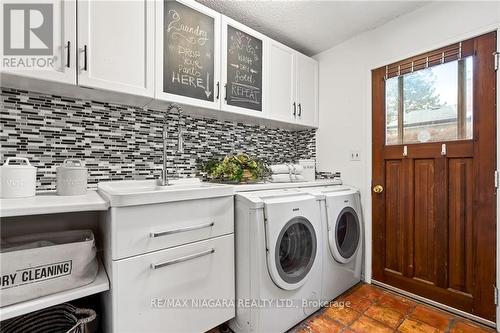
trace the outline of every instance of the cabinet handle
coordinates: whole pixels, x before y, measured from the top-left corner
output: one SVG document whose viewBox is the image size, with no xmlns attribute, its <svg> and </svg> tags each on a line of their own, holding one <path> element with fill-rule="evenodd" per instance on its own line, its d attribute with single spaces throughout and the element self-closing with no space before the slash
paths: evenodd
<svg viewBox="0 0 500 333">
<path fill-rule="evenodd" d="M 301 117 L 302 112 L 301 103 L 299 103 L 298 106 L 298 116 Z"/>
<path fill-rule="evenodd" d="M 225 84 L 224 86 L 225 94 L 224 99 L 227 103 L 227 84 Z"/>
<path fill-rule="evenodd" d="M 66 57 L 67 55 L 66 67 L 69 68 L 70 68 L 70 51 L 71 53 L 70 49 L 71 45 L 70 41 L 67 41 L 67 53 Z"/>
<path fill-rule="evenodd" d="M 293 116 L 296 117 L 296 102 L 294 102 L 293 105 Z"/>
<path fill-rule="evenodd" d="M 215 251 L 214 247 L 212 249 L 198 253 L 182 257 L 172 260 L 161 263 L 155 264 L 151 264 L 151 268 L 154 269 L 158 269 L 167 266 L 183 262 L 190 260 L 208 255 L 209 255 L 215 252 Z"/>
<path fill-rule="evenodd" d="M 83 48 L 84 56 L 84 65 L 83 70 L 86 71 L 87 71 L 87 45 L 84 45 L 84 50 Z"/>
<path fill-rule="evenodd" d="M 181 228 L 169 230 L 161 232 L 151 232 L 150 235 L 151 238 L 155 238 L 172 234 L 190 231 L 207 228 L 212 227 L 213 227 L 215 223 L 211 222 L 209 223 L 197 225 Z"/>
<path fill-rule="evenodd" d="M 221 83 L 217 82 L 217 91 L 216 100 L 219 100 L 220 90 L 220 84 Z"/>
</svg>

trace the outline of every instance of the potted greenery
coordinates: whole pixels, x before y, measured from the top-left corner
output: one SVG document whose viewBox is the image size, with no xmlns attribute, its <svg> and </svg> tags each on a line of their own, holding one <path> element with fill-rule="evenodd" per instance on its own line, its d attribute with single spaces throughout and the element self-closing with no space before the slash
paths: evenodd
<svg viewBox="0 0 500 333">
<path fill-rule="evenodd" d="M 262 180 L 270 174 L 265 163 L 256 158 L 252 158 L 246 154 L 239 154 L 237 155 L 229 155 L 221 159 L 211 160 L 201 165 L 200 169 L 204 172 L 206 172 L 209 178 L 214 181 L 246 183 L 256 182 Z"/>
</svg>

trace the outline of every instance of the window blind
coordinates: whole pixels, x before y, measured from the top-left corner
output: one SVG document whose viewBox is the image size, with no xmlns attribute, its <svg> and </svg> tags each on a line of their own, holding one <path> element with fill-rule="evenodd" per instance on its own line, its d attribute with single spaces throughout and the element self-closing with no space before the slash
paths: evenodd
<svg viewBox="0 0 500 333">
<path fill-rule="evenodd" d="M 434 66 L 453 61 L 459 60 L 468 56 L 473 55 L 474 49 L 474 38 L 456 43 L 416 56 L 400 61 L 385 66 L 385 79 L 407 74 Z"/>
</svg>

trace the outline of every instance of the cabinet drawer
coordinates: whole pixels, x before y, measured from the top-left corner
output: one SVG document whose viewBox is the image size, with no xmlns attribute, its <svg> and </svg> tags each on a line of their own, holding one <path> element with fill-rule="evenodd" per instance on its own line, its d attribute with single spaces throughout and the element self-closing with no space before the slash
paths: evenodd
<svg viewBox="0 0 500 333">
<path fill-rule="evenodd" d="M 113 302 L 113 332 L 203 332 L 235 316 L 234 304 L 235 292 L 234 269 L 234 235 L 226 235 L 215 238 L 135 257 L 113 262 L 112 298 Z"/>
<path fill-rule="evenodd" d="M 232 233 L 234 229 L 234 223 L 233 196 L 222 197 L 205 199 L 126 207 L 112 207 L 110 214 L 111 219 L 112 251 L 112 258 L 115 260 L 180 245 L 226 234 Z"/>
</svg>

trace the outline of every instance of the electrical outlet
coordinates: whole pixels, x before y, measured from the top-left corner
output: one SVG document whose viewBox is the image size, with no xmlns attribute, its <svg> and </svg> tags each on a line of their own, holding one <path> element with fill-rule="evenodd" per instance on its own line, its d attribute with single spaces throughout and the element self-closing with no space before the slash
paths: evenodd
<svg viewBox="0 0 500 333">
<path fill-rule="evenodd" d="M 351 150 L 350 153 L 349 157 L 350 161 L 361 161 L 361 152 L 357 150 Z"/>
</svg>

